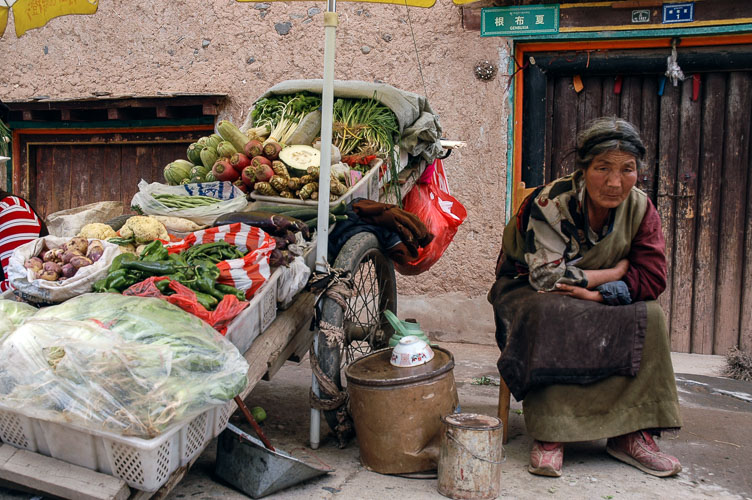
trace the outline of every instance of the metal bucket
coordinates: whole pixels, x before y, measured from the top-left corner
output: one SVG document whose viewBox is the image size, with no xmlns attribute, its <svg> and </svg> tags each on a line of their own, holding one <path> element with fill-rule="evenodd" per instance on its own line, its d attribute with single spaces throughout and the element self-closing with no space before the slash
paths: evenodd
<svg viewBox="0 0 752 500">
<path fill-rule="evenodd" d="M 498 497 L 500 492 L 501 468 L 504 453 L 502 443 L 503 429 L 501 420 L 495 417 L 469 413 L 459 413 L 445 416 L 441 419 L 444 425 L 441 442 L 440 455 L 438 466 L 438 492 L 447 497 L 455 499 L 490 499 Z"/>
<path fill-rule="evenodd" d="M 347 388 L 350 399 L 350 408 L 360 449 L 361 462 L 367 469 L 384 474 L 404 474 L 435 470 L 438 463 L 442 424 L 441 417 L 454 411 L 459 403 L 453 373 L 454 362 L 452 353 L 436 346 L 433 359 L 422 365 L 411 367 L 395 367 L 390 364 L 392 348 L 383 349 L 357 360 L 346 368 Z"/>
</svg>

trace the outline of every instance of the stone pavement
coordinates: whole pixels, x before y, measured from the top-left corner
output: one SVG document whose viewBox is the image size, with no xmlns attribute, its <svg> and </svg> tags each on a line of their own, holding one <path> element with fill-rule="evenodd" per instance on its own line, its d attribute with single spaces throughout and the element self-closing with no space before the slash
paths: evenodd
<svg viewBox="0 0 752 500">
<path fill-rule="evenodd" d="M 501 497 L 514 498 L 640 499 L 644 498 L 687 499 L 713 498 L 726 499 L 752 499 L 752 476 L 749 465 L 752 460 L 752 384 L 717 377 L 723 358 L 719 356 L 674 355 L 684 426 L 677 436 L 667 436 L 657 442 L 663 449 L 679 457 L 685 469 L 678 477 L 663 479 L 655 478 L 613 459 L 605 453 L 605 440 L 568 445 L 565 451 L 564 474 L 561 478 L 544 478 L 531 475 L 526 471 L 531 440 L 525 433 L 521 405 L 513 400 L 510 417 L 509 442 L 505 447 L 506 460 L 502 467 Z M 324 422 L 321 427 L 322 443 L 317 451 L 307 447 L 309 420 L 307 397 L 310 380 L 308 360 L 297 365 L 288 363 L 277 374 L 272 381 L 259 383 L 246 401 L 249 406 L 261 405 L 269 415 L 264 425 L 265 432 L 275 446 L 312 464 L 323 463 L 335 468 L 335 472 L 282 491 L 267 498 L 292 499 L 382 499 L 386 498 L 443 499 L 436 491 L 436 479 L 411 479 L 374 473 L 366 470 L 359 462 L 357 442 L 352 442 L 346 449 L 338 449 Z M 492 385 L 473 385 L 473 378 L 485 377 L 498 378 L 495 363 L 498 353 L 495 345 L 441 342 L 441 346 L 453 352 L 457 364 L 454 370 L 462 411 L 496 415 L 498 388 Z M 168 498 L 214 498 L 241 499 L 245 496 L 213 478 L 216 444 L 212 443 L 189 473 Z M 235 417 L 233 423 L 242 427 L 242 422 Z"/>
</svg>

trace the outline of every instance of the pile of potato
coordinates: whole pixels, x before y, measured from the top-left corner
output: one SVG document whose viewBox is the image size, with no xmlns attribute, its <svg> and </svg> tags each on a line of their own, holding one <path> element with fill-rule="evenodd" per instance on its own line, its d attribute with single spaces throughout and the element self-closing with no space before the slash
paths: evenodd
<svg viewBox="0 0 752 500">
<path fill-rule="evenodd" d="M 35 278 L 50 281 L 64 280 L 73 277 L 80 268 L 88 266 L 100 259 L 105 250 L 100 240 L 94 240 L 90 242 L 85 238 L 77 236 L 60 246 L 43 250 L 38 256 L 27 259 L 24 264 L 26 268 L 32 270 Z"/>
</svg>

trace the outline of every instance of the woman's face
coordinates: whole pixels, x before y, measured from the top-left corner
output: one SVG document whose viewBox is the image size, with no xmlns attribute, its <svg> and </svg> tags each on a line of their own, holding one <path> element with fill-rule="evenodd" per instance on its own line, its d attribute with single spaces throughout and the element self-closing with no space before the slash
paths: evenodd
<svg viewBox="0 0 752 500">
<path fill-rule="evenodd" d="M 597 208 L 614 209 L 626 199 L 637 180 L 637 160 L 632 154 L 617 150 L 611 150 L 595 156 L 584 173 L 586 188 L 590 200 Z"/>
</svg>

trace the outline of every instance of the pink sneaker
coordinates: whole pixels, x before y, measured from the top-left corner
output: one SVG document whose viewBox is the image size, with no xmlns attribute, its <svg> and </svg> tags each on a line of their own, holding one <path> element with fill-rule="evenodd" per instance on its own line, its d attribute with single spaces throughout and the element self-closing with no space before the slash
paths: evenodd
<svg viewBox="0 0 752 500">
<path fill-rule="evenodd" d="M 608 454 L 649 474 L 660 477 L 666 477 L 678 474 L 682 469 L 681 465 L 677 458 L 662 452 L 660 450 L 650 434 L 645 431 L 637 431 L 628 434 L 608 439 L 606 450 Z"/>
<path fill-rule="evenodd" d="M 562 473 L 563 452 L 564 448 L 563 443 L 542 442 L 535 440 L 530 453 L 530 463 L 528 469 L 530 473 L 538 475 L 553 477 L 560 477 Z"/>
</svg>

